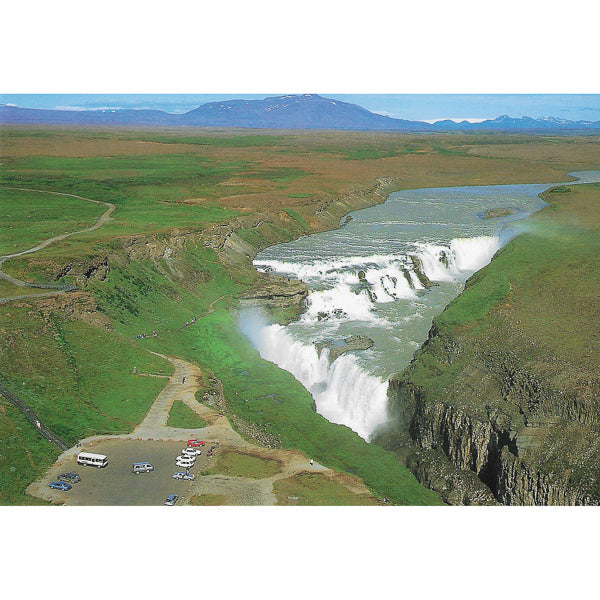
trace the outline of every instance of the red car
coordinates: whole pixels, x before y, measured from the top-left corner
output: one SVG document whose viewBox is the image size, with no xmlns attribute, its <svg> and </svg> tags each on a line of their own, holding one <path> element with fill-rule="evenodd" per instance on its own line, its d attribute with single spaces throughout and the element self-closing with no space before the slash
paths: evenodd
<svg viewBox="0 0 600 600">
<path fill-rule="evenodd" d="M 187 441 L 187 446 L 190 447 L 197 447 L 204 446 L 205 444 L 205 442 L 194 439 L 190 439 L 188 440 Z"/>
</svg>

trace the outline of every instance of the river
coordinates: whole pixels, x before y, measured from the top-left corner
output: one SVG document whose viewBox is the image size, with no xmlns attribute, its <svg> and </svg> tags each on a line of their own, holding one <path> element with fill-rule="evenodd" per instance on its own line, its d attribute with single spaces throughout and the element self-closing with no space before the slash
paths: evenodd
<svg viewBox="0 0 600 600">
<path fill-rule="evenodd" d="M 385 203 L 351 213 L 349 222 L 339 229 L 312 235 L 271 247 L 257 255 L 254 264 L 258 270 L 302 279 L 309 287 L 306 309 L 299 320 L 288 325 L 270 324 L 265 316 L 251 310 L 242 312 L 239 325 L 262 357 L 288 371 L 312 393 L 318 412 L 332 422 L 345 424 L 367 440 L 386 419 L 388 378 L 408 365 L 417 350 L 426 339 L 433 320 L 463 289 L 465 281 L 475 272 L 489 263 L 495 253 L 523 228 L 519 221 L 546 206 L 538 195 L 555 184 L 521 184 L 408 190 L 391 193 Z M 330 351 L 344 347 L 344 340 L 352 335 L 366 336 L 375 342 L 370 349 L 347 352 L 330 361 Z M 571 173 L 583 182 L 600 181 L 600 172 Z M 315 343 L 324 342 L 330 347 L 318 349 Z"/>
</svg>

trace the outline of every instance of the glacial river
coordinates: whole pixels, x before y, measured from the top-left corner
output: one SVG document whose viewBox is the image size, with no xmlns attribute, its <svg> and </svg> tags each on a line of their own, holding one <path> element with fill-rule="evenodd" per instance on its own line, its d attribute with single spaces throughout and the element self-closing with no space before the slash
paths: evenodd
<svg viewBox="0 0 600 600">
<path fill-rule="evenodd" d="M 287 326 L 271 324 L 253 312 L 243 313 L 240 322 L 241 328 L 263 357 L 288 371 L 313 394 L 318 412 L 332 422 L 345 424 L 367 440 L 386 419 L 388 377 L 403 370 L 426 339 L 434 317 L 461 292 L 468 277 L 488 263 L 499 248 L 515 236 L 522 225 L 515 223 L 546 206 L 539 196 L 550 184 L 492 186 L 418 189 L 392 193 L 383 204 L 351 213 L 352 220 L 340 229 L 304 237 L 292 242 L 273 246 L 259 254 L 254 261 L 256 269 L 302 279 L 309 287 L 306 310 L 299 320 Z M 314 343 L 326 341 L 338 346 L 350 335 L 367 336 L 375 342 L 371 349 L 346 353 L 331 362 L 328 349 L 318 350 Z M 572 173 L 583 182 L 600 181 L 600 172 Z M 494 209 L 508 214 L 487 218 Z"/>
</svg>

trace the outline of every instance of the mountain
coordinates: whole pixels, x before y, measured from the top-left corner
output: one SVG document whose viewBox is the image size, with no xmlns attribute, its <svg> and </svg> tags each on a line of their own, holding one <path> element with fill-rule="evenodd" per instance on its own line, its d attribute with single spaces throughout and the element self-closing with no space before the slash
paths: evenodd
<svg viewBox="0 0 600 600">
<path fill-rule="evenodd" d="M 524 117 L 514 118 L 507 115 L 503 115 L 495 119 L 474 123 L 466 121 L 459 123 L 454 123 L 451 121 L 439 121 L 433 124 L 435 131 L 451 131 L 455 130 L 468 131 L 491 131 L 514 132 L 535 132 L 600 130 L 600 122 L 582 121 L 574 121 L 552 117 L 544 117 L 538 118 Z"/>
<path fill-rule="evenodd" d="M 227 126 L 286 129 L 342 129 L 365 130 L 397 130 L 416 131 L 429 130 L 430 126 L 426 123 L 396 119 L 373 113 L 357 105 L 323 97 L 315 94 L 306 94 L 264 98 L 264 100 L 238 100 L 208 103 L 185 114 L 185 124 L 201 126 Z"/>
<path fill-rule="evenodd" d="M 550 117 L 535 119 L 528 117 L 514 118 L 504 115 L 492 120 L 475 123 L 444 120 L 431 124 L 424 122 L 399 119 L 377 114 L 357 105 L 312 94 L 271 97 L 260 100 L 234 100 L 208 103 L 183 114 L 173 114 L 158 110 L 113 109 L 80 111 L 30 109 L 7 105 L 0 105 L 0 123 L 11 124 L 89 125 L 104 126 L 167 126 L 230 127 L 282 129 L 380 130 L 410 132 L 483 131 L 532 132 L 569 131 L 600 131 L 600 122 L 572 121 Z"/>
<path fill-rule="evenodd" d="M 7 124 L 40 124 L 63 125 L 136 125 L 159 126 L 171 124 L 173 117 L 177 116 L 159 110 L 129 109 L 84 110 L 79 111 L 32 109 L 24 108 L 8 105 L 0 105 L 0 123 Z"/>
</svg>

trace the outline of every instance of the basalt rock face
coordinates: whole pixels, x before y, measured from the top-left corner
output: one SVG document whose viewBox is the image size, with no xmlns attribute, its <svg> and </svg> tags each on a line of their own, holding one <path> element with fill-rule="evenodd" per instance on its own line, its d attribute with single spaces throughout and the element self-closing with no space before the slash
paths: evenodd
<svg viewBox="0 0 600 600">
<path fill-rule="evenodd" d="M 495 498 L 498 503 L 516 505 L 596 505 L 600 503 L 598 480 L 600 465 L 600 433 L 597 390 L 592 387 L 584 392 L 579 385 L 558 387 L 548 364 L 541 364 L 539 355 L 533 361 L 526 359 L 520 352 L 502 349 L 512 346 L 438 331 L 434 327 L 428 341 L 405 373 L 391 379 L 389 389 L 392 429 L 410 439 L 404 449 L 404 461 L 421 483 L 439 491 L 447 502 L 454 504 L 491 504 Z M 376 441 L 393 451 L 390 441 L 394 436 L 388 432 Z M 476 475 L 480 485 L 467 477 Z M 456 470 L 466 475 L 461 479 Z"/>
</svg>

